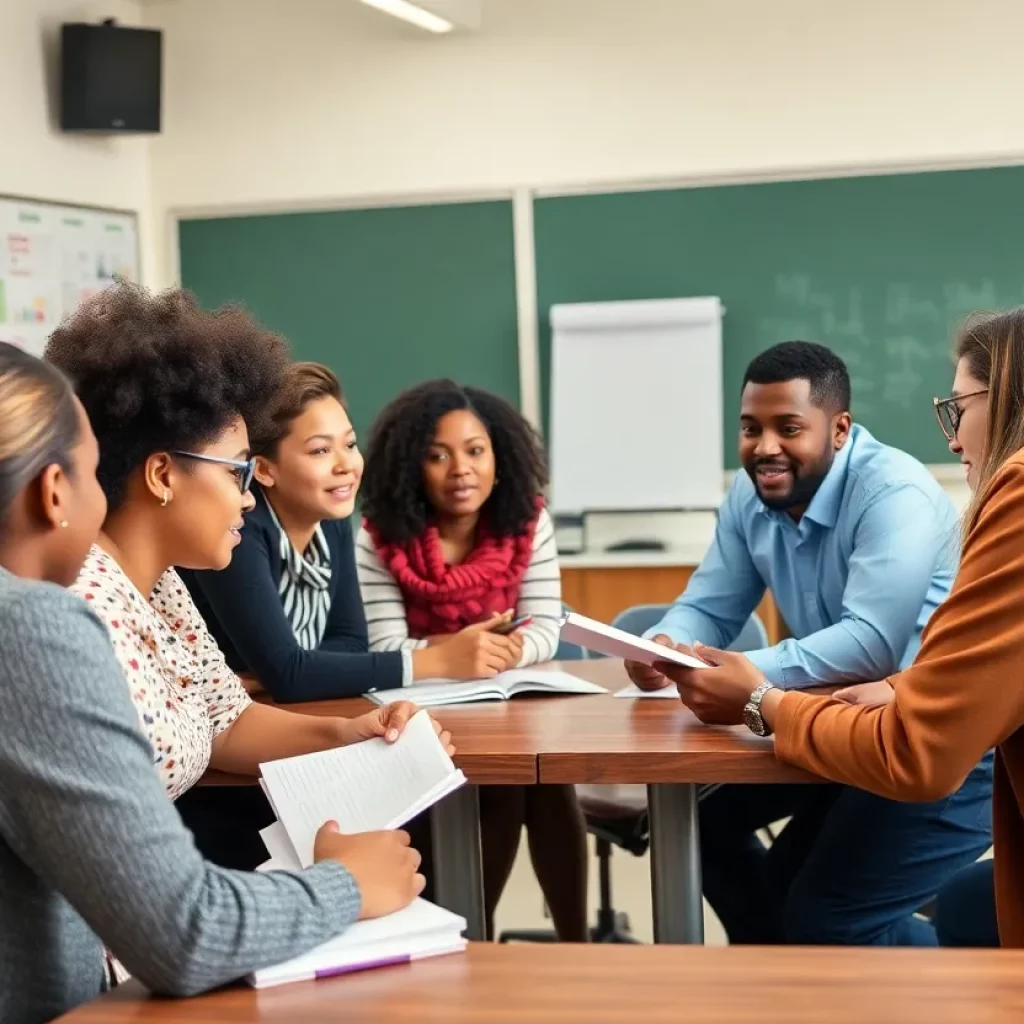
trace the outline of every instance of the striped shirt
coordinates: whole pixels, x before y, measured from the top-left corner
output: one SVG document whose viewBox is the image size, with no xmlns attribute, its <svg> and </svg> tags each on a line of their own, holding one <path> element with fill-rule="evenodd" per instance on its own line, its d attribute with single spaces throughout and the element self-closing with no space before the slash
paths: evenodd
<svg viewBox="0 0 1024 1024">
<path fill-rule="evenodd" d="M 331 607 L 331 554 L 322 527 L 318 524 L 309 545 L 303 554 L 296 550 L 268 500 L 267 509 L 279 532 L 279 550 L 282 566 L 279 589 L 284 611 L 299 645 L 306 650 L 314 650 L 318 648 L 323 637 Z"/>
<path fill-rule="evenodd" d="M 520 667 L 553 659 L 559 642 L 559 625 L 562 612 L 560 573 L 553 523 L 546 509 L 542 509 L 537 522 L 531 560 L 522 581 L 515 613 L 517 617 L 529 616 L 533 621 L 522 630 L 524 646 Z M 426 646 L 426 641 L 409 638 L 404 600 L 399 586 L 379 556 L 373 541 L 364 528 L 360 530 L 356 545 L 357 574 L 365 610 L 371 651 L 415 650 Z"/>
</svg>

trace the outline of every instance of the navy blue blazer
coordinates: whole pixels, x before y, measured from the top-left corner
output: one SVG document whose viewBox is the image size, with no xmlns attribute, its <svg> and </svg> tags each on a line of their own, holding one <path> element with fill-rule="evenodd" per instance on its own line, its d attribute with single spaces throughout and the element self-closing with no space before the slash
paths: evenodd
<svg viewBox="0 0 1024 1024">
<path fill-rule="evenodd" d="M 324 521 L 321 525 L 331 553 L 330 609 L 323 638 L 316 651 L 300 648 L 283 609 L 279 588 L 282 569 L 279 532 L 262 493 L 255 485 L 256 507 L 245 516 L 245 529 L 229 566 L 221 571 L 178 570 L 232 670 L 253 675 L 276 702 L 299 702 L 361 695 L 371 689 L 387 689 L 402 686 L 403 665 L 401 652 L 369 653 L 367 626 L 357 578 L 352 528 L 347 520 Z"/>
</svg>

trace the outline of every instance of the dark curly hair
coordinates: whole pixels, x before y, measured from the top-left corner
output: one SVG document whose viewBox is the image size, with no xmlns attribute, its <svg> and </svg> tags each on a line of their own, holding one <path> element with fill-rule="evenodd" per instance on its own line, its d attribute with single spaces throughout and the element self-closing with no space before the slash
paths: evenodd
<svg viewBox="0 0 1024 1024">
<path fill-rule="evenodd" d="M 51 336 L 44 357 L 71 379 L 92 423 L 101 450 L 97 475 L 112 510 L 123 502 L 129 477 L 153 452 L 191 450 L 213 441 L 240 415 L 253 430 L 277 389 L 290 359 L 286 341 L 261 327 L 246 311 L 230 305 L 209 313 L 201 309 L 191 295 L 177 288 L 154 295 L 135 285 L 120 283 L 85 301 Z"/>
<path fill-rule="evenodd" d="M 470 410 L 486 427 L 493 446 L 497 473 L 494 489 L 483 508 L 490 528 L 498 537 L 521 535 L 537 513 L 536 501 L 548 482 L 546 457 L 537 433 L 510 403 L 491 393 L 443 379 L 424 382 L 403 392 L 380 413 L 372 428 L 366 454 L 366 465 L 361 490 L 363 512 L 386 543 L 404 543 L 422 535 L 434 514 L 423 485 L 422 468 L 439 419 L 453 410 Z"/>
<path fill-rule="evenodd" d="M 788 341 L 776 345 L 759 354 L 749 365 L 745 373 L 742 388 L 748 383 L 763 384 L 778 383 L 801 379 L 809 380 L 811 401 L 816 406 L 830 413 L 848 411 L 851 404 L 851 387 L 849 374 L 845 363 L 832 351 L 819 343 L 804 341 Z"/>
</svg>

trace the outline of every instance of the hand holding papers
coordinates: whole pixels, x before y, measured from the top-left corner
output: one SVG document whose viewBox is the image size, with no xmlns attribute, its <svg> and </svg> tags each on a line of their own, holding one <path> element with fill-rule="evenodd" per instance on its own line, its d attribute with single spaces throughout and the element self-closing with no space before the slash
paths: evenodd
<svg viewBox="0 0 1024 1024">
<path fill-rule="evenodd" d="M 431 718 L 424 712 L 417 712 L 394 743 L 373 739 L 347 746 L 261 764 L 262 784 L 300 867 L 312 865 L 315 834 L 325 821 L 336 820 L 343 834 L 398 828 L 465 783 L 465 776 L 454 765 L 435 732 Z"/>
</svg>

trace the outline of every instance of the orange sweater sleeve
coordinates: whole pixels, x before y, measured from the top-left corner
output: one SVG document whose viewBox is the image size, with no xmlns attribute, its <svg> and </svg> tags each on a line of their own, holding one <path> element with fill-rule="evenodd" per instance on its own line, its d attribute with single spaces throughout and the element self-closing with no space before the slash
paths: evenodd
<svg viewBox="0 0 1024 1024">
<path fill-rule="evenodd" d="M 881 707 L 856 707 L 830 699 L 790 691 L 781 702 L 775 721 L 777 757 L 829 779 L 903 801 L 932 801 L 954 792 L 986 751 L 1000 743 L 1022 724 L 1024 708 L 1024 453 L 1012 457 L 997 473 L 978 519 L 966 539 L 959 572 L 947 601 L 936 610 L 925 632 L 918 657 L 911 667 L 891 679 L 896 699 Z"/>
</svg>

